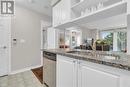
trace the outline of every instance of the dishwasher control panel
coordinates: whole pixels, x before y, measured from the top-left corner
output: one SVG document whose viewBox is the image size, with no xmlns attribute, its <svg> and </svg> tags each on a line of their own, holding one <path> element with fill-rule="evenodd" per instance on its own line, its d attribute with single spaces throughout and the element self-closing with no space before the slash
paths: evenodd
<svg viewBox="0 0 130 87">
<path fill-rule="evenodd" d="M 56 54 L 54 53 L 44 51 L 43 53 L 43 57 L 51 60 L 56 61 Z"/>
</svg>

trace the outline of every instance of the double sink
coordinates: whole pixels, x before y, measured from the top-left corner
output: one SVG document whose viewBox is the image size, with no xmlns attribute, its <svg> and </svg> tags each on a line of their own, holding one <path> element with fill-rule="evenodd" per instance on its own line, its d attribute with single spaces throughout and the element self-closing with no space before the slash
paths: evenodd
<svg viewBox="0 0 130 87">
<path fill-rule="evenodd" d="M 87 51 L 89 52 L 85 51 L 68 51 L 67 53 L 75 54 L 80 55 L 89 56 L 98 58 L 102 58 L 110 60 L 119 60 L 121 58 L 119 56 L 110 54 L 104 54 L 93 52 L 91 52 Z"/>
</svg>

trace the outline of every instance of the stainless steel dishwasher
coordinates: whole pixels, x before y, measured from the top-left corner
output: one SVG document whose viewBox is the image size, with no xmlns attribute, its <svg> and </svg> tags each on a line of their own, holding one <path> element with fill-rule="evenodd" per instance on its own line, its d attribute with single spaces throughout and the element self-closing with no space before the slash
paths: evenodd
<svg viewBox="0 0 130 87">
<path fill-rule="evenodd" d="M 48 52 L 45 52 L 44 50 L 43 55 L 43 81 L 45 86 L 48 87 L 56 87 L 56 54 Z"/>
</svg>

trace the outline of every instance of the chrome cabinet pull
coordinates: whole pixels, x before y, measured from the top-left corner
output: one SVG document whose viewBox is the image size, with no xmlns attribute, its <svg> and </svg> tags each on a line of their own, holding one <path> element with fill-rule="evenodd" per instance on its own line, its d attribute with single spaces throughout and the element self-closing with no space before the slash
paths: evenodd
<svg viewBox="0 0 130 87">
<path fill-rule="evenodd" d="M 73 61 L 73 63 L 76 63 L 76 61 Z"/>
</svg>

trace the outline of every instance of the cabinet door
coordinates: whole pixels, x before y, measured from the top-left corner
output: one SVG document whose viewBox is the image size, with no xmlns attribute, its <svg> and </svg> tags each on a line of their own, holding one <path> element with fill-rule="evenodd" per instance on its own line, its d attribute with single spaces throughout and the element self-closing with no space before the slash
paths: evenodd
<svg viewBox="0 0 130 87">
<path fill-rule="evenodd" d="M 69 21 L 70 19 L 71 10 L 70 12 L 71 4 L 71 0 L 61 0 L 61 12 L 60 10 L 61 14 L 61 23 L 64 23 Z"/>
<path fill-rule="evenodd" d="M 119 76 L 114 75 L 103 71 L 98 70 L 91 68 L 88 67 L 83 65 L 83 67 L 82 65 L 80 69 L 81 75 L 81 80 L 80 78 L 81 82 L 81 87 L 120 87 L 120 81 Z"/>
<path fill-rule="evenodd" d="M 76 74 L 76 70 L 75 63 L 74 62 L 76 61 L 67 57 L 61 56 L 58 55 L 57 58 L 57 87 L 77 87 L 75 85 L 76 81 L 75 83 L 76 79 L 76 75 L 75 72 Z"/>
<path fill-rule="evenodd" d="M 71 13 L 70 8 L 71 0 L 61 0 L 60 2 L 56 4 L 53 8 L 53 25 L 54 27 L 68 21 L 70 19 L 70 15 Z"/>
<path fill-rule="evenodd" d="M 60 21 L 61 17 L 60 19 L 61 15 L 60 16 L 61 11 L 60 13 L 61 9 L 60 11 L 61 5 L 61 0 L 59 3 L 56 3 L 58 4 L 53 7 L 53 26 L 56 26 L 60 23 L 61 19 Z"/>
</svg>

